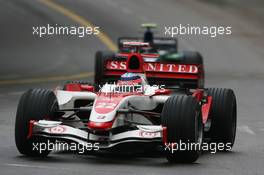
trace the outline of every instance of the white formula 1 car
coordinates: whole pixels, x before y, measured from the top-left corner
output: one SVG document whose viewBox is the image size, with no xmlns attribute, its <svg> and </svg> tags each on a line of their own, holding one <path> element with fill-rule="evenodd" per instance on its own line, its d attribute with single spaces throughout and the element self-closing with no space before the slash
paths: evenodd
<svg viewBox="0 0 264 175">
<path fill-rule="evenodd" d="M 181 162 L 190 163 L 196 161 L 202 151 L 199 146 L 192 149 L 181 150 L 177 149 L 179 143 L 202 145 L 206 136 L 209 141 L 227 144 L 232 147 L 235 139 L 236 127 L 236 100 L 233 91 L 229 89 L 211 88 L 213 89 L 179 87 L 167 88 L 159 84 L 150 86 L 146 77 L 157 76 L 166 77 L 180 81 L 191 80 L 196 83 L 203 82 L 203 65 L 177 63 L 179 62 L 152 62 L 157 60 L 157 56 L 144 54 L 144 58 L 139 52 L 126 53 L 126 61 L 119 64 L 117 59 L 112 63 L 110 58 L 104 62 L 107 75 L 113 74 L 115 77 L 120 76 L 118 80 L 111 84 L 105 84 L 97 91 L 95 87 L 88 83 L 78 82 L 68 82 L 60 89 L 54 91 L 42 89 L 31 89 L 23 94 L 18 105 L 15 128 L 15 137 L 16 145 L 20 153 L 30 156 L 47 156 L 51 151 L 48 146 L 42 147 L 41 152 L 36 146 L 51 143 L 65 142 L 69 144 L 74 143 L 80 145 L 92 144 L 93 151 L 123 149 L 134 151 L 144 151 L 159 147 L 170 162 Z M 139 47 L 145 44 L 133 42 L 130 47 Z M 122 65 L 122 76 L 117 65 Z M 153 64 L 158 69 L 151 69 Z"/>
</svg>

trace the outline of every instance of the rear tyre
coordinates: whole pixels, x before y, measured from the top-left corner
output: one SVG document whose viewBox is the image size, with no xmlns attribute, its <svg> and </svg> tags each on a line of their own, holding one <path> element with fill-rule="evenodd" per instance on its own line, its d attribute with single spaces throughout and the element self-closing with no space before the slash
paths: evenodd
<svg viewBox="0 0 264 175">
<path fill-rule="evenodd" d="M 175 96 L 171 96 L 165 103 L 162 112 L 161 122 L 162 126 L 167 127 L 167 141 L 171 144 L 175 143 L 178 148 L 172 151 L 172 147 L 170 150 L 166 149 L 166 155 L 169 162 L 176 163 L 191 163 L 196 161 L 201 153 L 200 147 L 195 147 L 190 149 L 180 150 L 180 144 L 189 144 L 194 143 L 198 145 L 202 145 L 203 139 L 203 127 L 199 103 L 192 96 L 182 95 L 177 95 Z"/>
<path fill-rule="evenodd" d="M 202 71 L 199 73 L 200 78 L 196 82 L 194 86 L 184 85 L 181 87 L 186 88 L 198 88 L 203 89 L 204 87 L 204 74 L 203 63 L 203 59 L 202 55 L 198 52 L 192 51 L 184 51 L 183 54 L 183 59 L 181 63 L 184 64 L 192 64 L 201 66 L 203 68 L 199 71 Z"/>
<path fill-rule="evenodd" d="M 203 65 L 203 59 L 200 53 L 199 52 L 189 51 L 183 51 L 183 56 L 184 54 L 182 62 L 184 64 L 192 64 Z"/>
<path fill-rule="evenodd" d="M 212 107 L 209 116 L 211 120 L 211 125 L 208 134 L 211 141 L 211 142 L 219 144 L 224 144 L 225 146 L 223 150 L 218 150 L 221 151 L 229 151 L 233 147 L 235 140 L 236 133 L 237 119 L 237 109 L 236 98 L 234 93 L 233 90 L 229 89 L 221 88 L 209 88 L 208 91 L 208 95 L 213 97 L 212 98 Z"/>
<path fill-rule="evenodd" d="M 96 87 L 98 86 L 106 83 L 106 80 L 104 76 L 105 66 L 104 68 L 105 64 L 104 64 L 107 59 L 112 58 L 113 58 L 114 54 L 113 52 L 107 51 L 98 51 L 97 53 L 96 51 L 95 60 L 95 66 L 94 71 L 95 69 L 94 82 Z"/>
<path fill-rule="evenodd" d="M 40 89 L 31 89 L 24 93 L 20 99 L 17 110 L 15 125 L 15 140 L 18 151 L 22 154 L 29 156 L 40 157 L 45 157 L 51 152 L 47 149 L 41 152 L 33 146 L 42 143 L 46 143 L 49 141 L 44 138 L 35 136 L 28 138 L 29 130 L 29 126 L 30 120 L 40 120 L 44 119 L 49 118 L 49 119 L 54 118 L 54 111 L 59 109 L 58 103 L 55 95 L 52 91 L 48 90 Z"/>
</svg>

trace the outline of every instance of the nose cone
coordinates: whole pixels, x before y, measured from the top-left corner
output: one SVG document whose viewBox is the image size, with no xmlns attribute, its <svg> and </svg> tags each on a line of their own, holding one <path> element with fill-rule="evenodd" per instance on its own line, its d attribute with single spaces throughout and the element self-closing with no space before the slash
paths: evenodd
<svg viewBox="0 0 264 175">
<path fill-rule="evenodd" d="M 99 122 L 89 121 L 87 125 L 89 129 L 96 130 L 108 130 L 112 128 L 113 122 L 114 121 L 106 122 Z"/>
<path fill-rule="evenodd" d="M 111 128 L 115 120 L 116 114 L 118 112 L 116 112 L 120 105 L 124 96 L 121 94 L 107 94 L 103 93 L 99 95 L 95 101 L 93 108 L 91 112 L 90 118 L 88 123 L 88 127 L 91 129 L 100 130 L 106 130 Z"/>
</svg>

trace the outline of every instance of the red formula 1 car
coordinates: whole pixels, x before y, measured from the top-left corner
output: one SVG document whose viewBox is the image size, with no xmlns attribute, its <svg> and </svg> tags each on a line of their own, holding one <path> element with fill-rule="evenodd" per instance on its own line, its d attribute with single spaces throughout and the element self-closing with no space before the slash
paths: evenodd
<svg viewBox="0 0 264 175">
<path fill-rule="evenodd" d="M 222 150 L 230 150 L 234 144 L 236 129 L 236 99 L 234 93 L 231 89 L 214 88 L 204 89 L 203 84 L 204 73 L 201 55 L 195 52 L 173 53 L 164 55 L 140 53 L 143 48 L 148 46 L 147 43 L 137 42 L 124 43 L 132 52 L 107 55 L 99 51 L 96 56 L 96 72 L 95 81 L 100 84 L 100 89 L 88 83 L 80 82 L 70 82 L 65 84 L 62 89 L 54 91 L 39 89 L 33 89 L 24 93 L 19 102 L 16 119 L 15 130 L 15 138 L 17 147 L 20 153 L 30 156 L 47 156 L 51 150 L 44 144 L 59 143 L 75 144 L 90 147 L 93 151 L 112 150 L 135 152 L 141 152 L 158 149 L 171 162 L 179 162 L 190 163 L 196 161 L 203 149 L 204 143 L 213 143 L 222 144 Z"/>
</svg>

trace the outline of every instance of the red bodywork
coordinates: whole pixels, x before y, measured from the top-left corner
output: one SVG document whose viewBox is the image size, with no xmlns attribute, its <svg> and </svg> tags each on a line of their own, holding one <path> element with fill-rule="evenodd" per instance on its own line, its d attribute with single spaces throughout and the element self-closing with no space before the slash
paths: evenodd
<svg viewBox="0 0 264 175">
<path fill-rule="evenodd" d="M 177 79 L 190 79 L 195 80 L 202 79 L 203 77 L 203 65 L 187 64 L 163 63 L 150 61 L 142 61 L 145 59 L 156 59 L 160 56 L 157 54 L 146 54 L 132 53 L 130 54 L 118 54 L 118 56 L 127 57 L 127 61 L 123 61 L 113 60 L 110 59 L 105 62 L 105 75 L 110 77 L 111 76 L 116 76 L 116 77 L 120 76 L 126 72 L 131 72 L 131 70 L 127 68 L 127 65 L 131 57 L 136 56 L 138 57 L 141 62 L 139 63 L 141 64 L 139 72 L 145 72 L 147 78 L 148 77 L 168 78 Z M 135 72 L 135 70 L 132 71 Z"/>
<path fill-rule="evenodd" d="M 211 96 L 207 96 L 206 103 L 203 104 L 201 110 L 202 114 L 202 118 L 204 125 L 207 121 L 209 116 L 209 114 L 211 107 L 212 102 L 212 98 Z M 192 95 L 192 96 L 196 98 L 198 102 L 202 101 L 204 97 L 204 90 L 202 89 L 198 89 L 194 91 Z"/>
<path fill-rule="evenodd" d="M 66 85 L 65 88 L 66 91 L 78 91 L 76 92 L 81 91 L 85 91 L 94 92 L 94 86 L 88 85 L 77 83 L 70 83 Z"/>
</svg>

